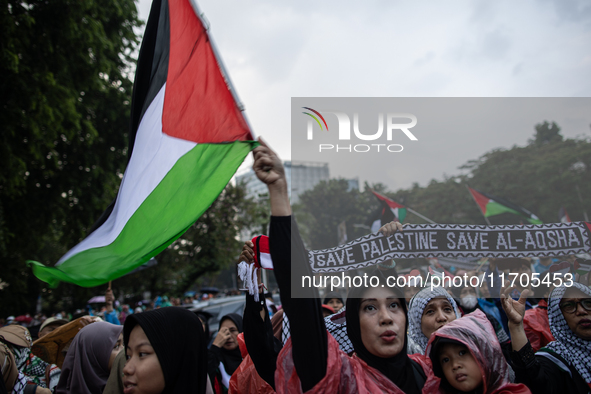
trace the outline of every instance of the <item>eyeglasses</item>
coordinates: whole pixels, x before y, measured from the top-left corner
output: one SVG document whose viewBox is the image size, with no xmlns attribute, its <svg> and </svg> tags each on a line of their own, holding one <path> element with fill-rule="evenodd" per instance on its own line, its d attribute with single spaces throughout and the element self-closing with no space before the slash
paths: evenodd
<svg viewBox="0 0 591 394">
<path fill-rule="evenodd" d="M 561 303 L 560 304 L 560 308 L 563 312 L 570 313 L 574 313 L 577 309 L 579 303 L 586 311 L 591 311 L 591 298 L 586 298 L 588 299 L 583 299 L 579 301 L 569 301 Z"/>
</svg>

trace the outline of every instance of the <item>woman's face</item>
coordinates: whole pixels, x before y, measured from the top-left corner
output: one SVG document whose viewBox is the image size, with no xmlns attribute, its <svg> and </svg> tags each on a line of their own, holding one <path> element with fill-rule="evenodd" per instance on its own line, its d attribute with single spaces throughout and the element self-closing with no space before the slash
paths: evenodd
<svg viewBox="0 0 591 394">
<path fill-rule="evenodd" d="M 110 358 L 108 364 L 108 369 L 111 370 L 114 361 L 117 356 L 123 349 L 123 333 L 121 333 L 118 338 L 117 342 L 115 344 L 111 353 Z"/>
<path fill-rule="evenodd" d="M 239 346 L 237 338 L 239 334 L 239 331 L 235 323 L 230 319 L 225 319 L 220 326 L 220 332 L 223 328 L 227 328 L 230 334 L 230 336 L 223 346 L 224 349 L 229 350 L 234 350 Z"/>
<path fill-rule="evenodd" d="M 329 300 L 327 304 L 328 305 L 332 307 L 336 314 L 344 305 L 339 299 L 334 298 L 330 300 Z"/>
<path fill-rule="evenodd" d="M 431 334 L 446 324 L 456 319 L 456 316 L 453 308 L 449 301 L 445 298 L 438 298 L 431 299 L 424 309 L 421 321 L 421 328 L 424 335 L 428 338 L 432 335 Z"/>
<path fill-rule="evenodd" d="M 400 299 L 390 290 L 386 288 L 371 288 L 364 295 L 361 301 L 359 313 L 361 336 L 362 342 L 366 349 L 373 355 L 384 358 L 389 358 L 398 354 L 403 348 L 406 335 L 406 316 L 400 303 Z"/>
<path fill-rule="evenodd" d="M 585 340 L 591 340 L 591 311 L 587 311 L 580 303 L 576 304 L 576 308 L 574 312 L 570 313 L 567 312 L 563 309 L 566 304 L 579 302 L 584 299 L 589 299 L 590 297 L 578 289 L 574 288 L 569 288 L 565 293 L 560 303 L 560 306 L 564 317 L 571 331 L 578 337 Z"/>
<path fill-rule="evenodd" d="M 157 356 L 149 340 L 140 325 L 136 325 L 131 332 L 128 345 L 126 350 L 127 360 L 126 364 L 123 370 L 123 385 L 125 394 L 161 394 L 165 387 L 165 382 L 161 366 Z"/>
</svg>

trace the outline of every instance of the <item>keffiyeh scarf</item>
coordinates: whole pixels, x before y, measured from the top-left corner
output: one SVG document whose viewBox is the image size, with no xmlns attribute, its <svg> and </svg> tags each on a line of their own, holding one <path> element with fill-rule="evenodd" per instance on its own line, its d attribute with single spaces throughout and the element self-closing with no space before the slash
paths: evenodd
<svg viewBox="0 0 591 394">
<path fill-rule="evenodd" d="M 417 293 L 411 300 L 409 305 L 408 316 L 409 324 L 408 329 L 409 345 L 412 344 L 408 349 L 409 352 L 424 354 L 429 339 L 423 334 L 422 327 L 422 318 L 424 310 L 428 303 L 433 299 L 439 297 L 444 297 L 449 301 L 453 308 L 457 319 L 460 318 L 461 314 L 455 301 L 444 288 L 438 287 L 432 288 L 426 288 Z"/>
<path fill-rule="evenodd" d="M 548 313 L 550 329 L 555 340 L 544 347 L 558 354 L 577 370 L 587 384 L 591 384 L 591 341 L 585 340 L 578 337 L 571 331 L 564 317 L 559 305 L 568 287 L 564 286 L 555 288 L 550 296 L 548 304 Z M 574 282 L 573 285 L 588 296 L 591 297 L 591 289 L 583 284 Z"/>
</svg>

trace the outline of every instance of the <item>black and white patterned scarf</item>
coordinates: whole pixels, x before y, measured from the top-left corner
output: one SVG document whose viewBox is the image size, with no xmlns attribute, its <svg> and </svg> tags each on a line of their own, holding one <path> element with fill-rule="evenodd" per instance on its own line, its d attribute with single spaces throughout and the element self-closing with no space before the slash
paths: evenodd
<svg viewBox="0 0 591 394">
<path fill-rule="evenodd" d="M 345 315 L 346 311 L 346 307 L 344 307 L 338 312 L 324 318 L 326 327 L 329 332 L 337 341 L 341 350 L 348 354 L 352 353 L 354 350 L 353 346 L 348 336 L 347 329 L 347 324 Z M 290 325 L 286 313 L 283 314 L 282 331 L 282 342 L 284 346 L 290 336 Z"/>
<path fill-rule="evenodd" d="M 582 339 L 576 336 L 569 327 L 564 317 L 559 305 L 568 287 L 563 285 L 554 289 L 550 296 L 548 303 L 548 311 L 549 323 L 551 332 L 555 340 L 544 347 L 558 354 L 577 370 L 587 384 L 591 384 L 591 341 Z M 572 285 L 590 297 L 591 297 L 591 289 L 583 284 L 574 282 Z"/>
<path fill-rule="evenodd" d="M 324 318 L 326 327 L 330 334 L 336 339 L 339 344 L 339 348 L 345 353 L 350 354 L 354 351 L 353 345 L 350 340 L 348 334 L 347 330 L 346 311 L 346 307 L 344 307 L 338 312 Z"/>
<path fill-rule="evenodd" d="M 422 290 L 413 297 L 410 302 L 408 312 L 408 334 L 409 340 L 408 353 L 413 354 L 417 353 L 424 354 L 429 340 L 424 334 L 422 330 L 422 318 L 424 310 L 428 303 L 433 299 L 439 297 L 445 297 L 453 307 L 457 319 L 460 318 L 461 314 L 455 301 L 443 287 L 434 287 L 432 290 L 430 287 Z"/>
</svg>

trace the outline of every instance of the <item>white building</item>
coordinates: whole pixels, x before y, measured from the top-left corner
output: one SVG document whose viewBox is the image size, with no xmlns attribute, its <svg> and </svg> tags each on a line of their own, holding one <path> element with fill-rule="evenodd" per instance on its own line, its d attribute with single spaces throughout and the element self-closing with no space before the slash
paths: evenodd
<svg viewBox="0 0 591 394">
<path fill-rule="evenodd" d="M 329 170 L 328 163 L 311 162 L 285 161 L 284 164 L 288 186 L 288 192 L 292 203 L 296 203 L 300 194 L 313 188 L 321 181 L 328 181 L 329 177 Z M 247 196 L 259 199 L 268 197 L 267 186 L 258 180 L 253 170 L 249 169 L 248 171 L 236 176 L 236 183 L 245 182 L 247 190 Z"/>
</svg>

